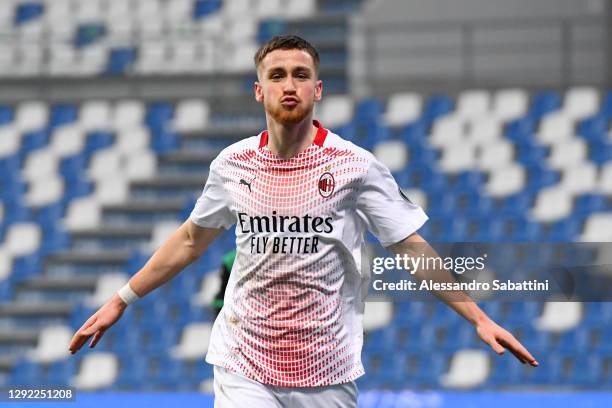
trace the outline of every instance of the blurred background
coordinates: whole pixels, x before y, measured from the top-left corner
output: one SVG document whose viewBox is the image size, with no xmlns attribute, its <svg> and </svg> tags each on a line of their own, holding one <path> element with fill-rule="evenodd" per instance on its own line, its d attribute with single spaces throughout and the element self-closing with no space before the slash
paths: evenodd
<svg viewBox="0 0 612 408">
<path fill-rule="evenodd" d="M 0 5 L 0 386 L 73 386 L 83 395 L 129 397 L 122 392 L 212 392 L 212 367 L 203 362 L 215 313 L 210 307 L 222 278 L 219 272 L 225 254 L 233 248 L 233 231 L 226 232 L 199 261 L 161 288 L 133 305 L 95 348 L 70 357 L 66 351 L 73 332 L 143 265 L 155 248 L 187 217 L 205 182 L 210 162 L 223 147 L 265 129 L 264 111 L 251 95 L 255 74 L 252 58 L 258 46 L 276 34 L 296 33 L 314 43 L 320 51 L 324 96 L 315 113 L 324 126 L 376 154 L 392 171 L 399 184 L 431 216 L 421 235 L 433 242 L 612 242 L 612 30 L 612 0 L 77 0 L 1 0 Z M 477 339 L 473 329 L 442 304 L 431 302 L 371 302 L 366 309 L 363 358 L 367 374 L 359 380 L 362 407 L 471 406 L 554 402 L 559 406 L 608 406 L 612 387 L 612 303 L 603 302 L 486 302 L 482 305 L 493 318 L 513 332 L 538 358 L 541 368 L 522 367 L 512 356 L 495 356 Z M 200 407 L 212 399 L 195 394 Z"/>
</svg>

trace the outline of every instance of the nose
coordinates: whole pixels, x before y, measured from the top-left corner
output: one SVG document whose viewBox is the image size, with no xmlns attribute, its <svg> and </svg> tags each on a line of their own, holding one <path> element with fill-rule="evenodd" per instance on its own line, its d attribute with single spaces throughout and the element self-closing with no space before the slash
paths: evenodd
<svg viewBox="0 0 612 408">
<path fill-rule="evenodd" d="M 284 82 L 284 84 L 283 89 L 285 93 L 295 93 L 296 89 L 294 78 L 291 76 L 287 76 L 287 78 Z"/>
</svg>

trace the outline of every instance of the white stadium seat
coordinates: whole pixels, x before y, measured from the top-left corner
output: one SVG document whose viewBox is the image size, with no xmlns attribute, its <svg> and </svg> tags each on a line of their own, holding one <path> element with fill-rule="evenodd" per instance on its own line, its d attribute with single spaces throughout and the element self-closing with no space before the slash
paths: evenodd
<svg viewBox="0 0 612 408">
<path fill-rule="evenodd" d="M 400 141 L 387 141 L 379 143 L 374 147 L 373 152 L 377 159 L 381 161 L 391 172 L 402 170 L 407 165 L 408 159 L 408 153 L 406 144 Z"/>
<path fill-rule="evenodd" d="M 15 117 L 15 126 L 22 132 L 27 132 L 41 129 L 47 125 L 49 113 L 49 110 L 46 104 L 42 102 L 30 101 L 32 102 L 24 102 L 19 105 Z"/>
<path fill-rule="evenodd" d="M 129 192 L 129 186 L 127 180 L 124 179 L 124 174 L 118 173 L 113 176 L 109 175 L 109 177 L 99 179 L 95 185 L 93 197 L 99 205 L 120 204 L 125 202 L 128 200 Z"/>
<path fill-rule="evenodd" d="M 212 328 L 209 323 L 190 323 L 185 327 L 179 344 L 170 350 L 170 355 L 176 359 L 187 360 L 199 360 L 206 354 L 210 340 Z"/>
<path fill-rule="evenodd" d="M 414 121 L 419 118 L 422 112 L 422 106 L 423 102 L 420 94 L 408 92 L 410 93 L 403 93 L 393 94 L 390 98 L 387 105 L 387 109 L 384 115 L 384 119 L 387 125 L 392 126 L 400 126 Z"/>
<path fill-rule="evenodd" d="M 584 242 L 607 242 L 612 241 L 612 215 L 611 211 L 606 213 L 597 213 L 589 215 L 585 223 L 583 234 L 581 236 L 580 240 Z"/>
<path fill-rule="evenodd" d="M 113 126 L 116 130 L 125 129 L 130 129 L 136 126 L 140 126 L 143 124 L 145 116 L 145 107 L 143 102 L 138 100 L 120 100 L 114 107 L 112 115 L 112 122 Z"/>
<path fill-rule="evenodd" d="M 479 145 L 490 145 L 499 143 L 502 135 L 502 124 L 496 119 L 490 116 L 477 119 L 471 122 L 466 135 L 469 142 Z"/>
<path fill-rule="evenodd" d="M 287 0 L 287 4 L 284 8 L 284 16 L 288 19 L 297 19 L 304 18 L 312 16 L 316 13 L 316 0 Z"/>
<path fill-rule="evenodd" d="M 485 351 L 479 350 L 460 350 L 453 355 L 448 372 L 441 377 L 441 383 L 444 387 L 462 389 L 469 389 L 482 384 L 488 377 L 490 370 L 490 363 L 488 355 Z"/>
<path fill-rule="evenodd" d="M 108 178 L 113 178 L 116 174 L 120 172 L 123 166 L 123 162 L 121 153 L 112 147 L 106 149 L 100 150 L 92 155 L 87 173 L 87 175 L 90 179 L 95 181 Z"/>
<path fill-rule="evenodd" d="M 433 125 L 431 134 L 428 142 L 434 147 L 438 147 L 453 146 L 465 143 L 466 142 L 465 133 L 465 122 L 459 117 L 455 115 L 448 115 L 436 121 Z"/>
<path fill-rule="evenodd" d="M 61 126 L 55 129 L 52 134 L 49 149 L 56 157 L 61 158 L 71 156 L 81 152 L 84 149 L 86 136 L 85 132 L 77 125 L 70 124 L 66 126 Z"/>
<path fill-rule="evenodd" d="M 560 220 L 570 215 L 572 208 L 572 197 L 569 192 L 557 186 L 553 186 L 542 190 L 538 193 L 535 205 L 531 212 L 532 217 L 537 221 L 546 223 Z"/>
<path fill-rule="evenodd" d="M 552 146 L 550 155 L 547 160 L 549 165 L 554 169 L 561 169 L 576 166 L 582 163 L 587 159 L 588 147 L 584 140 L 576 138 L 572 138 Z"/>
<path fill-rule="evenodd" d="M 485 191 L 493 197 L 505 197 L 520 191 L 526 186 L 526 171 L 522 166 L 516 163 L 507 163 L 505 166 L 492 168 L 489 178 L 485 186 Z"/>
<path fill-rule="evenodd" d="M 82 359 L 80 369 L 76 377 L 72 378 L 71 384 L 79 390 L 96 390 L 105 388 L 113 384 L 117 377 L 119 372 L 119 363 L 117 358 L 113 353 L 103 352 L 96 352 L 88 354 Z"/>
<path fill-rule="evenodd" d="M 42 364 L 48 364 L 66 359 L 70 355 L 66 345 L 69 344 L 73 335 L 73 330 L 69 327 L 61 325 L 44 327 L 39 334 L 37 346 L 27 353 L 27 357 L 32 361 Z"/>
<path fill-rule="evenodd" d="M 79 124 L 85 131 L 109 129 L 110 125 L 110 116 L 111 112 L 109 103 L 107 101 L 99 100 L 92 100 L 84 103 L 81 107 L 79 114 Z"/>
<path fill-rule="evenodd" d="M 5 238 L 4 249 L 13 257 L 19 257 L 33 253 L 39 248 L 42 237 L 42 233 L 38 224 L 30 223 L 16 223 L 9 228 Z"/>
<path fill-rule="evenodd" d="M 213 270 L 215 271 L 210 271 L 204 274 L 204 278 L 202 280 L 199 291 L 192 297 L 191 302 L 194 306 L 209 306 L 214 299 L 221 286 L 221 277 L 217 270 Z"/>
<path fill-rule="evenodd" d="M 504 89 L 506 90 L 501 90 L 495 93 L 492 111 L 493 116 L 502 121 L 507 122 L 514 120 L 526 115 L 529 102 L 529 97 L 526 91 L 521 89 Z"/>
<path fill-rule="evenodd" d="M 278 17 L 282 15 L 283 4 L 285 0 L 256 0 L 255 9 L 255 14 L 258 18 L 263 19 L 267 18 Z"/>
<path fill-rule="evenodd" d="M 18 151 L 20 146 L 21 140 L 21 133 L 11 125 L 0 127 L 0 159 L 15 155 Z"/>
<path fill-rule="evenodd" d="M 90 297 L 86 298 L 85 303 L 88 307 L 97 309 L 103 305 L 122 287 L 128 282 L 129 276 L 123 273 L 106 273 L 98 279 L 94 293 Z"/>
<path fill-rule="evenodd" d="M 445 172 L 452 173 L 456 173 L 472 169 L 476 166 L 476 146 L 467 143 L 451 146 L 445 146 L 442 150 L 442 155 L 439 164 L 440 169 Z"/>
<path fill-rule="evenodd" d="M 575 328 L 580 322 L 582 318 L 582 303 L 577 302 L 557 301 L 545 302 L 541 315 L 534 321 L 534 325 L 537 329 L 552 332 L 563 332 Z"/>
<path fill-rule="evenodd" d="M 317 115 L 322 125 L 327 128 L 334 128 L 348 123 L 353 118 L 354 103 L 350 96 L 342 95 L 334 95 L 323 98 L 321 102 L 318 104 Z"/>
<path fill-rule="evenodd" d="M 566 168 L 563 172 L 561 180 L 561 187 L 572 194 L 582 194 L 596 191 L 597 183 L 597 166 L 591 162 L 584 162 L 574 166 Z"/>
<path fill-rule="evenodd" d="M 595 88 L 589 87 L 576 87 L 570 89 L 566 92 L 563 110 L 574 120 L 579 120 L 593 115 L 598 111 L 600 103 L 599 93 Z"/>
<path fill-rule="evenodd" d="M 100 225 L 101 219 L 101 211 L 100 206 L 93 197 L 89 196 L 72 200 L 69 205 L 64 222 L 64 226 L 70 231 L 76 231 L 92 229 Z"/>
<path fill-rule="evenodd" d="M 178 132 L 200 131 L 205 129 L 208 124 L 210 112 L 210 107 L 206 101 L 198 99 L 181 100 L 177 105 L 176 108 L 174 120 L 174 129 Z"/>
<path fill-rule="evenodd" d="M 543 117 L 537 137 L 538 141 L 545 144 L 554 144 L 563 142 L 572 137 L 574 133 L 574 123 L 568 115 L 561 111 L 551 113 Z"/>
<path fill-rule="evenodd" d="M 64 181 L 57 173 L 50 173 L 42 177 L 34 180 L 30 182 L 29 188 L 25 198 L 26 203 L 32 207 L 42 207 L 60 201 L 64 193 Z"/>
<path fill-rule="evenodd" d="M 148 128 L 141 125 L 136 125 L 129 127 L 125 127 L 124 130 L 120 130 L 116 135 L 116 143 L 113 145 L 112 150 L 125 155 L 148 149 L 150 144 L 150 134 Z"/>
<path fill-rule="evenodd" d="M 496 143 L 487 145 L 480 148 L 478 156 L 478 168 L 486 171 L 508 166 L 513 161 L 514 155 L 514 145 L 510 142 L 504 139 L 502 139 Z"/>
<path fill-rule="evenodd" d="M 42 177 L 52 174 L 56 174 L 58 170 L 58 159 L 51 149 L 40 149 L 32 152 L 28 155 L 25 161 L 24 168 L 22 172 L 22 176 L 25 181 L 31 182 Z"/>
<path fill-rule="evenodd" d="M 152 152 L 148 150 L 142 150 L 138 151 L 135 151 L 126 157 L 125 176 L 129 181 L 135 181 L 146 180 L 154 178 L 157 171 L 157 156 Z"/>
<path fill-rule="evenodd" d="M 363 328 L 365 332 L 380 329 L 390 324 L 393 314 L 393 303 L 388 299 L 381 298 L 376 300 L 372 299 L 365 303 L 365 307 L 363 319 Z"/>
<path fill-rule="evenodd" d="M 491 101 L 491 97 L 488 91 L 480 90 L 468 90 L 463 92 L 458 96 L 456 115 L 465 120 L 473 120 L 484 117 L 489 113 Z"/>
</svg>

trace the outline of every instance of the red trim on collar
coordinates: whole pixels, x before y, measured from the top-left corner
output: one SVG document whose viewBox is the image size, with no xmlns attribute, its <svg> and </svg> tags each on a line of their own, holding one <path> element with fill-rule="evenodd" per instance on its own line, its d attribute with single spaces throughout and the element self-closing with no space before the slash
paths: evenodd
<svg viewBox="0 0 612 408">
<path fill-rule="evenodd" d="M 313 124 L 318 128 L 317 132 L 313 141 L 313 144 L 318 145 L 316 146 L 322 147 L 326 138 L 328 134 L 328 130 L 324 128 L 318 120 L 313 120 Z"/>
<path fill-rule="evenodd" d="M 328 134 L 328 130 L 324 128 L 318 120 L 313 120 L 313 124 L 318 128 L 317 132 L 313 141 L 313 144 L 318 145 L 316 146 L 322 147 L 326 138 Z M 269 131 L 265 130 L 261 133 L 259 147 L 260 149 L 268 145 L 268 132 Z"/>
</svg>

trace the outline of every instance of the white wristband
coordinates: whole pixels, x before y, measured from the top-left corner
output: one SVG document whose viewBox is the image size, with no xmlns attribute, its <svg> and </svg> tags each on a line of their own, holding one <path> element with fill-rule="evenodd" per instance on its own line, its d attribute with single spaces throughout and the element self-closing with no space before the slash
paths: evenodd
<svg viewBox="0 0 612 408">
<path fill-rule="evenodd" d="M 128 305 L 129 305 L 139 299 L 139 297 L 132 289 L 129 284 L 130 283 L 126 283 L 117 293 L 120 298 Z"/>
</svg>

